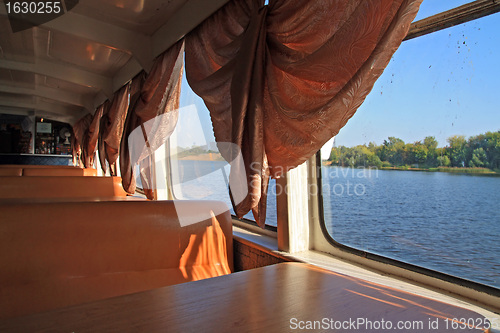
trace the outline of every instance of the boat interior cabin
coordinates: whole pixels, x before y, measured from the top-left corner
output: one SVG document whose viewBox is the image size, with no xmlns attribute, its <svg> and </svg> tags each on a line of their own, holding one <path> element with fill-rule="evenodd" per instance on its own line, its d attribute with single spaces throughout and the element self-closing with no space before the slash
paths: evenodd
<svg viewBox="0 0 500 333">
<path fill-rule="evenodd" d="M 384 70 L 413 40 L 424 44 L 439 34 L 452 37 L 452 29 L 483 20 L 498 29 L 500 4 L 497 0 L 456 1 L 437 4 L 431 0 L 266 0 L 80 0 L 28 1 L 2 0 L 0 6 L 0 332 L 90 332 L 113 331 L 152 332 L 317 331 L 500 332 L 500 253 L 498 245 L 498 202 L 493 195 L 492 221 L 497 227 L 480 231 L 494 240 L 484 244 L 465 226 L 461 232 L 475 241 L 477 248 L 455 243 L 453 250 L 433 250 L 412 241 L 391 245 L 391 227 L 362 224 L 359 205 L 327 207 L 325 171 L 376 172 L 372 169 L 326 169 L 332 141 L 367 98 Z M 338 240 L 335 219 L 362 231 L 358 246 Z M 350 187 L 332 183 L 332 197 L 345 190 L 368 199 L 361 177 Z M 469 266 L 469 259 L 485 251 L 492 259 L 488 265 Z M 434 221 L 421 229 L 421 239 L 442 231 Z M 406 213 L 410 208 L 402 203 L 397 214 L 407 226 L 414 223 Z M 365 241 L 388 245 L 389 253 L 364 248 Z M 499 40 L 497 31 L 484 28 L 481 32 Z M 462 51 L 475 49 L 463 35 Z M 383 190 L 397 199 L 396 184 Z M 424 252 L 405 253 L 405 248 L 416 248 Z M 380 218 L 393 225 L 395 216 Z M 447 269 L 449 262 L 457 267 L 458 273 Z M 471 268 L 468 275 L 460 273 L 460 267 Z M 327 147 L 328 156 L 322 158 L 321 147 Z M 436 255 L 446 263 L 432 264 Z M 489 70 L 498 74 L 498 61 Z M 459 261 L 450 252 L 464 255 Z M 339 212 L 351 216 L 344 221 Z M 499 178 L 481 177 L 490 182 Z"/>
</svg>

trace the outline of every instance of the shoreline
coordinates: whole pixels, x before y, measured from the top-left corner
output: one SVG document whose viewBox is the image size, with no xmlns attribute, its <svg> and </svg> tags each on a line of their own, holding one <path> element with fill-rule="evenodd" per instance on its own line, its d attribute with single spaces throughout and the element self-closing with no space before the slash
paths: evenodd
<svg viewBox="0 0 500 333">
<path fill-rule="evenodd" d="M 179 156 L 178 160 L 184 160 L 203 161 L 225 161 L 223 157 L 218 153 L 204 153 L 202 154 L 195 155 L 191 155 L 180 157 Z"/>
<path fill-rule="evenodd" d="M 470 168 L 446 167 L 424 168 L 402 167 L 380 167 L 380 168 L 372 166 L 364 167 L 362 166 L 352 167 L 352 168 L 365 169 L 370 169 L 385 170 L 392 171 L 390 170 L 401 171 L 411 171 L 434 172 L 442 172 L 460 174 L 478 175 L 485 176 L 496 176 L 500 177 L 500 173 L 494 171 L 489 169 L 483 168 Z M 322 166 L 340 167 L 344 166 L 335 165 L 330 163 L 324 163 L 330 161 L 323 161 Z M 346 166 L 346 168 L 351 168 L 351 167 Z"/>
</svg>

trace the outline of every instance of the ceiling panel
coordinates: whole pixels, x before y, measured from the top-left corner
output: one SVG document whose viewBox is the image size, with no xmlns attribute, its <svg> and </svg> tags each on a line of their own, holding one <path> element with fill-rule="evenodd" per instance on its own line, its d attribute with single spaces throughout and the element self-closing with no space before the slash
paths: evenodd
<svg viewBox="0 0 500 333">
<path fill-rule="evenodd" d="M 13 35 L 7 16 L 0 16 L 0 59 L 13 60 L 19 60 L 27 62 L 34 62 L 34 54 L 33 33 L 31 29 L 18 32 Z"/>
<path fill-rule="evenodd" d="M 85 86 L 83 86 L 66 81 L 45 76 L 40 76 L 40 81 L 45 86 L 56 89 L 60 89 L 78 94 L 83 95 L 87 95 L 91 96 L 96 94 L 99 92 L 96 88 Z"/>
<path fill-rule="evenodd" d="M 3 83 L 12 85 L 17 86 L 34 88 L 35 84 L 35 74 L 33 73 L 21 71 L 5 69 L 0 68 L 0 81 Z"/>
<path fill-rule="evenodd" d="M 180 8 L 188 1 L 186 0 L 86 0 L 81 2 L 72 10 L 76 13 L 80 13 L 98 20 L 110 23 L 132 31 L 140 32 L 147 35 L 151 35 L 157 30 Z"/>
<path fill-rule="evenodd" d="M 198 24 L 227 0 L 81 0 L 69 13 L 42 25 L 12 34 L 5 7 L 0 3 L 0 107 L 3 111 L 23 108 L 31 112 L 35 109 L 39 112 L 67 115 L 75 121 L 87 112 L 93 112 L 96 106 L 104 100 L 113 96 L 113 92 L 143 69 L 149 69 L 154 58 Z"/>
<path fill-rule="evenodd" d="M 12 81 L 10 71 L 11 70 L 0 68 L 0 80 L 8 82 L 7 81 L 11 82 Z"/>
<path fill-rule="evenodd" d="M 74 113 L 78 113 L 79 112 L 84 111 L 84 108 L 74 105 L 66 103 L 52 99 L 44 97 L 38 97 L 40 96 L 36 97 L 36 102 L 41 103 L 46 103 L 56 105 L 60 107 L 64 107 L 67 111 Z"/>
<path fill-rule="evenodd" d="M 49 48 L 46 56 L 52 61 L 62 61 L 79 67 L 94 73 L 107 76 L 111 76 L 120 68 L 126 64 L 131 57 L 130 54 L 112 48 L 105 45 L 90 41 L 63 33 L 59 32 L 54 32 L 50 34 Z"/>
<path fill-rule="evenodd" d="M 35 98 L 34 96 L 22 94 L 4 92 L 0 91 L 0 105 L 2 104 L 2 100 L 3 101 L 30 102 L 34 102 Z"/>
</svg>

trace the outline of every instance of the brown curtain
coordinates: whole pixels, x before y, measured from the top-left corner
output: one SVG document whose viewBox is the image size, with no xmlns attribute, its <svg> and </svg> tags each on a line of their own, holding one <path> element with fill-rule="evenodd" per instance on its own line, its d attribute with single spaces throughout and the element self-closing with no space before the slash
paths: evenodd
<svg viewBox="0 0 500 333">
<path fill-rule="evenodd" d="M 118 158 L 121 141 L 129 104 L 130 84 L 127 84 L 115 93 L 111 102 L 107 102 L 102 105 L 103 113 L 100 124 L 99 143 L 99 150 L 101 162 L 101 167 L 105 173 L 106 171 L 106 165 L 105 161 L 107 161 L 110 168 L 110 175 L 117 175 L 116 162 Z"/>
<path fill-rule="evenodd" d="M 100 121 L 103 113 L 103 106 L 101 105 L 95 112 L 92 118 L 92 120 L 85 133 L 84 138 L 84 146 L 82 150 L 82 154 L 83 164 L 85 168 L 89 168 L 93 167 L 99 134 Z"/>
<path fill-rule="evenodd" d="M 82 152 L 82 147 L 84 147 L 84 141 L 86 132 L 92 122 L 93 116 L 89 113 L 76 122 L 73 126 L 72 149 L 73 161 L 73 165 L 81 167 L 84 167 L 83 163 Z"/>
<path fill-rule="evenodd" d="M 100 121 L 100 127 L 98 137 L 98 151 L 101 168 L 105 175 L 107 171 L 107 161 L 105 141 L 104 141 L 106 130 L 107 132 L 107 127 L 109 123 L 107 115 L 109 111 L 110 105 L 111 104 L 109 100 L 107 100 L 98 108 L 102 108 L 102 115 Z"/>
<path fill-rule="evenodd" d="M 122 157 L 120 161 L 124 189 L 129 193 L 134 193 L 135 189 L 134 171 L 135 163 L 139 164 L 142 185 L 151 200 L 154 196 L 153 183 L 154 179 L 150 166 L 152 162 L 150 154 L 161 146 L 170 134 L 173 127 L 171 121 L 173 117 L 163 116 L 169 113 L 177 111 L 179 107 L 180 89 L 183 64 L 184 43 L 182 39 L 174 45 L 156 59 L 152 69 L 144 80 L 139 76 L 133 80 L 131 91 L 131 106 L 127 117 L 125 129 L 121 145 L 121 153 Z M 134 130 L 142 133 L 142 142 L 136 143 L 129 139 Z"/>
<path fill-rule="evenodd" d="M 123 188 L 130 194 L 135 193 L 136 183 L 133 173 L 133 166 L 131 162 L 130 152 L 128 144 L 128 138 L 130 133 L 139 126 L 140 119 L 137 117 L 133 111 L 140 97 L 141 89 L 145 79 L 145 72 L 142 72 L 132 79 L 130 86 L 130 103 L 124 127 L 122 138 L 120 145 L 120 168 Z"/>
<path fill-rule="evenodd" d="M 260 226 L 264 226 L 268 176 L 278 177 L 304 162 L 341 129 L 360 106 L 405 36 L 422 0 L 270 0 L 267 7 L 262 0 L 233 0 L 199 26 L 186 37 L 186 70 L 188 82 L 196 93 L 203 98 L 211 114 L 215 136 L 222 154 L 229 161 L 234 159 L 234 149 L 223 149 L 223 143 L 233 143 L 240 147 L 244 162 L 248 194 L 243 201 L 233 203 L 236 214 L 241 217 L 251 210 Z"/>
</svg>

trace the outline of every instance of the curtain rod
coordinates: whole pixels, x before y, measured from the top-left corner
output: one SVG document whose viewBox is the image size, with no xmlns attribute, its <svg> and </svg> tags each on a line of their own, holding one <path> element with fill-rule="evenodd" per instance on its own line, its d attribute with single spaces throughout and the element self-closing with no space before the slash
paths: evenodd
<svg viewBox="0 0 500 333">
<path fill-rule="evenodd" d="M 500 11 L 500 0 L 478 0 L 429 17 L 418 21 L 411 24 L 410 29 L 404 41 L 428 34 L 470 21 L 496 13 Z"/>
</svg>

